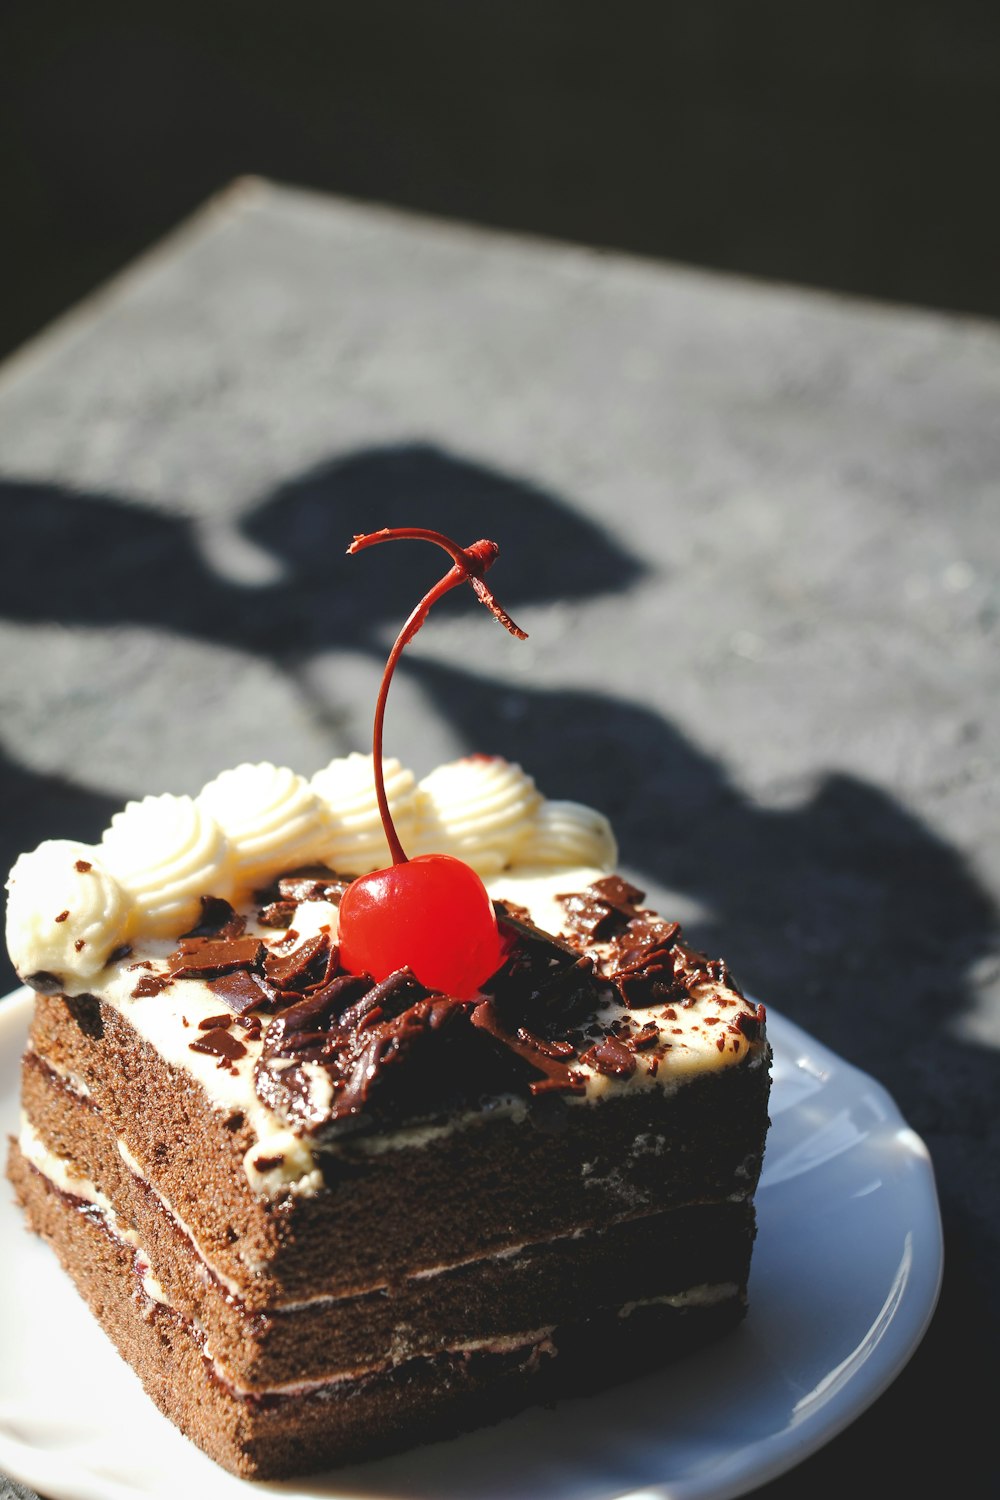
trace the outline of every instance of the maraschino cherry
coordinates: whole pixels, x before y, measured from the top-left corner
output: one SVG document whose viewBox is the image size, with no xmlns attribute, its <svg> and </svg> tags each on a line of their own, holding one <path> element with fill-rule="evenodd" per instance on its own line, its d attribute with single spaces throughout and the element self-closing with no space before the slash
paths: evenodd
<svg viewBox="0 0 1000 1500">
<path fill-rule="evenodd" d="M 409 968 L 425 988 L 463 1000 L 472 998 L 503 961 L 504 949 L 492 903 L 480 877 L 464 862 L 442 853 L 407 857 L 398 839 L 385 791 L 382 761 L 383 727 L 388 690 L 399 657 L 425 621 L 432 605 L 447 592 L 467 581 L 490 612 L 513 636 L 526 638 L 495 599 L 482 578 L 499 553 L 497 543 L 481 539 L 464 548 L 437 531 L 413 528 L 389 528 L 355 537 L 348 554 L 388 540 L 426 540 L 443 548 L 453 558 L 453 566 L 427 593 L 405 622 L 387 659 L 374 715 L 373 764 L 378 807 L 393 861 L 392 865 L 355 879 L 342 896 L 339 920 L 341 962 L 349 972 L 369 974 L 377 983 L 400 968 Z"/>
</svg>

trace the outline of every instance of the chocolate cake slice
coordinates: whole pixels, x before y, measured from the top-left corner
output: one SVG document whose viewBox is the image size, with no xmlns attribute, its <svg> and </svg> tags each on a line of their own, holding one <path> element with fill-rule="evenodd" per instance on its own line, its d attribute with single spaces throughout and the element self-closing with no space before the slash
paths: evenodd
<svg viewBox="0 0 1000 1500">
<path fill-rule="evenodd" d="M 686 946 L 679 926 L 646 909 L 641 892 L 614 873 L 614 839 L 599 813 L 543 799 L 517 766 L 481 757 L 439 769 L 418 786 L 400 767 L 388 768 L 393 800 L 414 841 L 452 848 L 483 874 L 499 923 L 504 961 L 469 999 L 430 989 L 404 968 L 377 982 L 342 965 L 339 906 L 350 878 L 383 862 L 368 757 L 348 757 L 307 781 L 275 766 L 237 768 L 193 798 L 159 798 L 128 806 L 98 847 L 52 842 L 18 861 L 8 886 L 8 941 L 15 967 L 38 994 L 23 1070 L 23 1120 L 7 1169 L 32 1228 L 44 1236 L 156 1404 L 217 1462 L 246 1477 L 285 1476 L 450 1435 L 525 1407 L 645 1371 L 735 1327 L 744 1315 L 754 1233 L 754 1199 L 768 1124 L 769 1055 L 762 1008 L 746 1001 L 725 967 Z"/>
</svg>

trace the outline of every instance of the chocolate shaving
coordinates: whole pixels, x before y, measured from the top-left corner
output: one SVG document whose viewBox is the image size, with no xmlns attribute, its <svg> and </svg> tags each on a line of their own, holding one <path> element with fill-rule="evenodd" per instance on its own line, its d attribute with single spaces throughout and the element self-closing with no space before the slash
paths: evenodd
<svg viewBox="0 0 1000 1500">
<path fill-rule="evenodd" d="M 245 1056 L 247 1050 L 244 1044 L 227 1030 L 219 1028 L 207 1032 L 189 1044 L 189 1049 L 197 1053 L 212 1055 L 231 1061 L 235 1061 Z"/>
<path fill-rule="evenodd" d="M 263 968 L 266 980 L 277 989 L 285 991 L 294 990 L 303 991 L 309 984 L 324 980 L 328 970 L 328 961 L 331 956 L 331 944 L 327 934 L 320 934 L 307 940 L 287 955 L 279 955 L 272 952 L 265 953 Z"/>
<path fill-rule="evenodd" d="M 168 972 L 160 974 L 144 974 L 137 982 L 132 991 L 132 997 L 137 998 L 150 997 L 158 995 L 172 983 L 173 977 L 172 973 Z"/>
<path fill-rule="evenodd" d="M 297 910 L 297 902 L 290 900 L 278 900 L 265 905 L 258 911 L 258 919 L 261 925 L 281 929 L 286 929 L 290 927 Z"/>
<path fill-rule="evenodd" d="M 37 971 L 24 977 L 24 982 L 38 993 L 51 996 L 61 994 L 65 983 L 61 977 L 48 971 Z"/>
<path fill-rule="evenodd" d="M 635 1072 L 636 1062 L 633 1053 L 615 1037 L 609 1035 L 596 1043 L 582 1055 L 581 1062 L 593 1067 L 603 1075 L 625 1078 L 629 1077 Z"/>
<path fill-rule="evenodd" d="M 182 940 L 203 937 L 211 937 L 221 939 L 239 938 L 245 932 L 246 918 L 235 912 L 231 904 L 223 898 L 209 895 L 200 897 L 202 911 L 199 922 L 190 930 L 182 935 Z"/>
<path fill-rule="evenodd" d="M 679 923 L 666 921 L 640 912 L 630 920 L 627 927 L 614 944 L 617 965 L 620 970 L 641 965 L 645 957 L 655 950 L 669 950 L 678 939 L 681 931 Z"/>
<path fill-rule="evenodd" d="M 408 969 L 401 969 L 391 974 L 384 980 L 373 986 L 364 997 L 353 1004 L 341 1014 L 339 1021 L 341 1029 L 362 1026 L 376 1009 L 381 1013 L 397 1016 L 429 993 Z"/>
<path fill-rule="evenodd" d="M 602 941 L 622 930 L 636 913 L 637 903 L 643 899 L 644 893 L 617 875 L 612 875 L 593 883 L 583 891 L 560 895 L 555 898 L 564 906 L 568 928 L 595 941 Z"/>
<path fill-rule="evenodd" d="M 659 1026 L 654 1022 L 648 1022 L 643 1025 L 638 1032 L 630 1036 L 621 1038 L 623 1044 L 633 1051 L 644 1050 L 657 1042 L 659 1038 Z"/>
<path fill-rule="evenodd" d="M 553 1056 L 551 1046 L 522 1027 L 513 1035 L 500 1022 L 493 1000 L 487 999 L 475 1006 L 470 1015 L 472 1026 L 484 1031 L 511 1052 L 543 1075 L 541 1080 L 532 1081 L 528 1087 L 532 1095 L 555 1091 L 577 1093 L 585 1092 L 586 1082 L 582 1075 L 567 1065 L 562 1056 Z"/>
<path fill-rule="evenodd" d="M 521 904 L 508 900 L 494 902 L 494 908 L 499 921 L 505 918 L 510 919 L 529 927 L 534 927 L 529 909 Z"/>
<path fill-rule="evenodd" d="M 365 976 L 342 975 L 282 1010 L 269 1025 L 265 1037 L 264 1055 L 289 1055 L 305 1032 L 318 1030 L 325 1040 L 327 1033 L 326 1028 L 338 1019 L 358 996 L 371 991 L 371 981 Z M 293 1038 L 291 1050 L 285 1045 Z"/>
<path fill-rule="evenodd" d="M 323 865 L 311 865 L 280 877 L 265 888 L 255 892 L 255 899 L 261 907 L 280 900 L 296 902 L 324 900 L 338 906 L 343 893 L 350 882 Z"/>
<path fill-rule="evenodd" d="M 743 1013 L 736 1018 L 734 1024 L 748 1041 L 753 1042 L 759 1037 L 766 1015 L 765 1008 L 762 1004 L 758 1004 L 754 1015 Z"/>
<path fill-rule="evenodd" d="M 240 969 L 248 969 L 259 965 L 266 951 L 260 938 L 251 936 L 219 941 L 197 938 L 182 940 L 178 949 L 170 958 L 171 972 L 175 978 L 214 976 Z"/>
<path fill-rule="evenodd" d="M 236 970 L 207 981 L 207 987 L 240 1018 L 250 1010 L 272 1003 L 277 992 L 263 981 L 259 975 L 245 970 Z"/>
<path fill-rule="evenodd" d="M 627 963 L 616 966 L 613 959 L 607 966 L 608 977 L 615 983 L 626 1005 L 633 1009 L 640 1009 L 658 1003 L 671 1000 L 685 1001 L 688 995 L 683 982 L 683 972 L 679 974 L 671 948 L 653 948 L 637 956 L 633 955 Z"/>
<path fill-rule="evenodd" d="M 516 1033 L 518 1040 L 536 1049 L 551 1059 L 564 1059 L 576 1055 L 576 1048 L 570 1041 L 551 1041 L 536 1036 L 521 1026 Z"/>
<path fill-rule="evenodd" d="M 299 902 L 307 900 L 324 900 L 339 906 L 340 900 L 350 881 L 340 877 L 326 867 L 319 866 L 278 879 L 278 887 L 281 897 Z"/>
</svg>

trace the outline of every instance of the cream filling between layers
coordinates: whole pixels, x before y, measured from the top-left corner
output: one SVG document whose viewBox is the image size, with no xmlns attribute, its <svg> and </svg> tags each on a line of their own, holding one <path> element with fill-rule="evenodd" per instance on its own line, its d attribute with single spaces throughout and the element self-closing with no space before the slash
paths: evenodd
<svg viewBox="0 0 1000 1500">
<path fill-rule="evenodd" d="M 22 1109 L 19 1148 L 32 1165 L 59 1190 L 87 1202 L 106 1217 L 108 1231 L 131 1244 L 149 1264 L 149 1258 L 134 1231 L 122 1228 L 110 1199 L 87 1177 L 79 1175 L 69 1161 L 47 1147 L 26 1113 Z M 184 1237 L 207 1279 L 215 1281 L 229 1297 L 242 1303 L 245 1287 L 216 1266 L 202 1248 L 193 1230 L 174 1208 L 170 1200 L 152 1185 L 138 1160 L 119 1138 L 115 1145 L 124 1164 L 144 1189 L 148 1189 L 178 1232 Z M 412 1272 L 404 1281 L 419 1282 L 437 1278 L 473 1264 L 516 1260 L 561 1240 L 577 1240 L 602 1231 L 579 1226 L 532 1241 L 522 1241 L 481 1255 L 463 1256 Z M 337 1293 L 321 1293 L 306 1298 L 274 1302 L 266 1307 L 269 1314 L 282 1315 L 355 1300 L 386 1290 L 388 1282 L 378 1282 L 368 1286 Z M 169 1304 L 158 1282 L 150 1275 L 150 1284 L 158 1288 L 153 1299 Z M 748 1192 L 727 1197 L 726 1202 L 746 1201 Z M 611 1228 L 623 1221 L 613 1220 L 606 1227 Z M 676 1205 L 670 1212 L 687 1205 Z"/>
<path fill-rule="evenodd" d="M 70 1163 L 46 1147 L 26 1114 L 22 1109 L 18 1142 L 21 1152 L 34 1168 L 61 1192 L 89 1204 L 102 1219 L 106 1230 L 116 1239 L 130 1247 L 136 1257 L 136 1271 L 146 1296 L 152 1301 L 167 1307 L 171 1306 L 159 1281 L 153 1273 L 150 1259 L 137 1234 L 122 1225 L 111 1202 L 92 1180 L 73 1171 Z"/>
<path fill-rule="evenodd" d="M 506 1354 L 526 1350 L 555 1353 L 549 1342 L 558 1325 L 476 1339 L 453 1340 L 433 1350 L 414 1355 L 400 1345 L 390 1349 L 388 1359 L 306 1380 L 275 1383 L 267 1386 L 249 1386 L 239 1381 L 212 1349 L 202 1329 L 172 1304 L 153 1272 L 150 1256 L 135 1232 L 123 1226 L 111 1202 L 90 1178 L 76 1174 L 67 1160 L 46 1147 L 26 1114 L 22 1112 L 18 1144 L 25 1158 L 60 1193 L 88 1204 L 107 1233 L 133 1253 L 135 1273 L 149 1302 L 171 1313 L 197 1344 L 216 1377 L 241 1399 L 304 1395 L 396 1369 L 412 1360 L 477 1353 Z M 676 1309 L 709 1307 L 739 1296 L 739 1288 L 732 1282 L 694 1285 L 683 1292 L 659 1295 L 628 1301 L 611 1310 L 623 1319 L 661 1306 Z"/>
</svg>

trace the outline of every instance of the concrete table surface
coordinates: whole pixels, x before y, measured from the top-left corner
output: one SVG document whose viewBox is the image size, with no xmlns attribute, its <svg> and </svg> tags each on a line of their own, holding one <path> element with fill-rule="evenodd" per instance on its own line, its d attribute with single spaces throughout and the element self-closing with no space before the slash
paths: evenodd
<svg viewBox="0 0 1000 1500">
<path fill-rule="evenodd" d="M 530 636 L 521 646 L 454 597 L 419 639 L 390 699 L 386 745 L 420 773 L 465 750 L 497 750 L 523 762 L 545 792 L 602 807 L 616 824 L 624 868 L 685 922 L 697 943 L 727 956 L 742 984 L 886 1085 L 933 1155 L 947 1235 L 945 1287 L 927 1338 L 887 1394 L 822 1451 L 760 1492 L 773 1500 L 841 1494 L 873 1471 L 900 1493 L 954 1483 L 956 1459 L 984 1493 L 997 1465 L 991 1424 L 999 1327 L 1000 1171 L 998 1116 L 1000 821 L 996 774 L 1000 699 L 1000 329 L 980 322 L 873 305 L 436 223 L 251 181 L 237 184 L 121 279 L 46 332 L 0 369 L 0 462 L 5 566 L 0 604 L 0 864 L 48 836 L 94 837 L 130 795 L 195 790 L 223 766 L 269 758 L 309 773 L 347 749 L 366 749 L 377 678 L 395 629 L 439 566 L 430 549 L 398 546 L 346 560 L 351 534 L 390 523 L 428 525 L 501 542 L 494 587 Z"/>
</svg>

